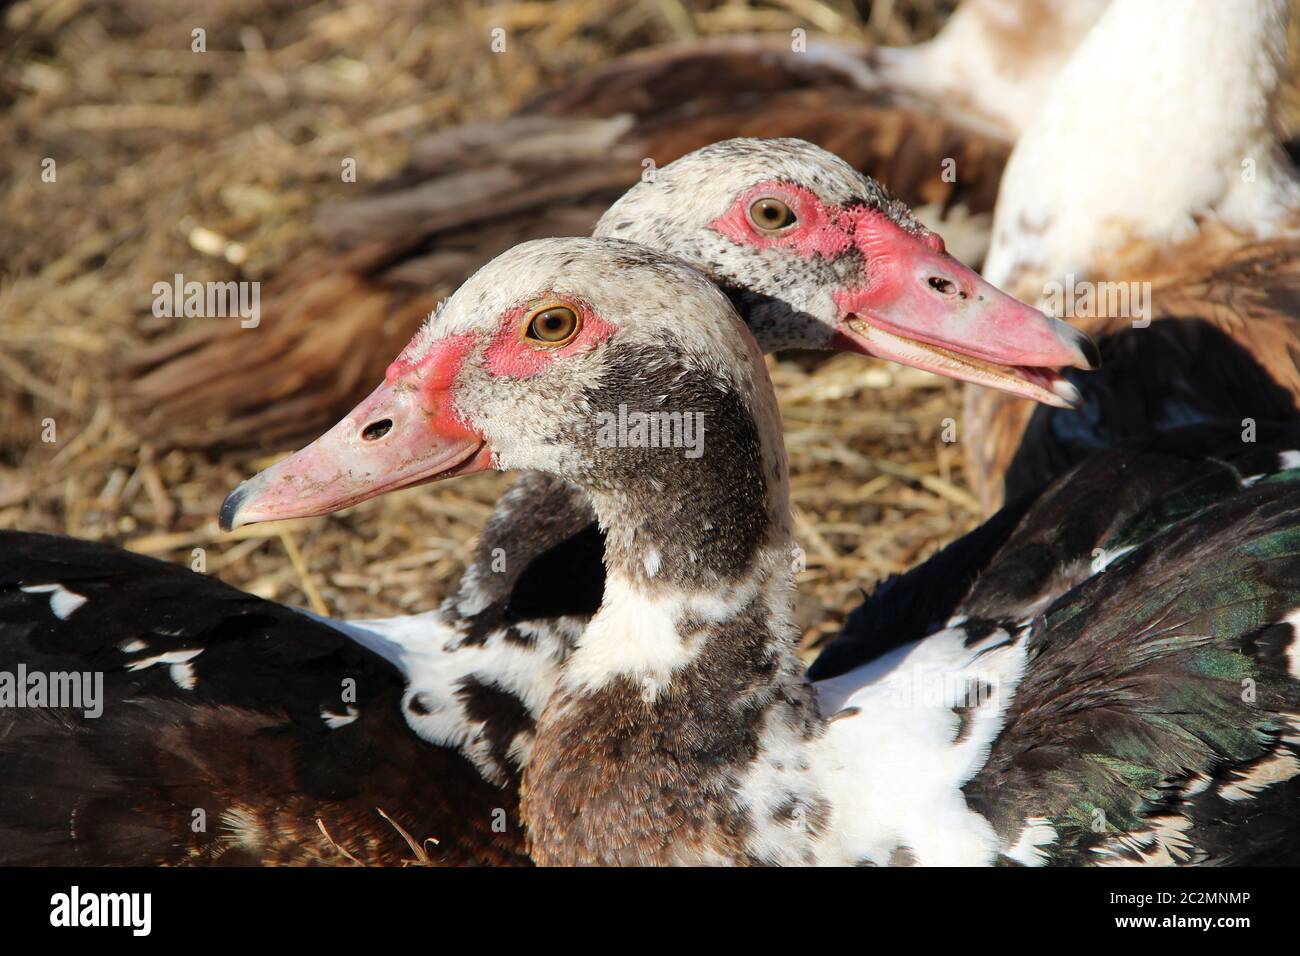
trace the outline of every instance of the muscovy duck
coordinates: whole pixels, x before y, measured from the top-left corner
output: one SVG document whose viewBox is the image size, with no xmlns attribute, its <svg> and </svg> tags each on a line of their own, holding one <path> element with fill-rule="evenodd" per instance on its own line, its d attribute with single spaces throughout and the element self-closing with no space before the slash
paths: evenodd
<svg viewBox="0 0 1300 956">
<path fill-rule="evenodd" d="M 0 747 L 0 761 L 17 790 L 34 795 L 0 855 L 9 862 L 115 862 L 314 861 L 341 851 L 368 862 L 395 862 L 411 854 L 400 832 L 375 814 L 378 805 L 418 841 L 430 835 L 443 841 L 427 855 L 440 862 L 495 862 L 515 858 L 519 830 L 511 825 L 518 769 L 526 759 L 533 721 L 554 686 L 556 669 L 601 596 L 601 544 L 584 497 L 559 479 L 532 474 L 507 496 L 486 531 L 460 594 L 438 613 L 380 622 L 321 623 L 183 571 L 100 546 L 32 535 L 7 535 L 0 587 L 8 606 L 2 622 L 7 669 L 14 673 L 39 643 L 43 670 L 108 672 L 107 700 L 127 701 L 133 735 L 112 721 L 82 725 L 74 735 L 39 712 L 14 712 L 30 742 L 39 740 L 46 764 Z M 727 143 L 661 170 L 657 182 L 640 185 L 611 212 L 613 230 L 649 235 L 692 254 L 732 290 L 767 346 L 786 344 L 871 350 L 956 375 L 988 376 L 1046 400 L 1065 401 L 1051 389 L 1059 375 L 983 365 L 992 353 L 1009 362 L 1088 363 L 1086 339 L 998 293 L 941 252 L 941 243 L 880 190 L 839 161 L 806 143 Z M 470 821 L 443 811 L 464 801 L 429 797 L 420 807 L 375 797 L 367 760 L 321 764 L 333 734 L 341 731 L 375 762 L 422 750 L 415 738 L 390 748 L 392 715 L 369 703 L 390 696 L 424 740 L 450 750 L 433 761 L 448 780 L 446 794 L 476 793 L 480 813 Z M 258 759 L 264 737 L 297 759 L 266 791 L 330 795 L 332 805 L 308 797 L 268 817 L 213 781 Z M 209 827 L 176 842 L 170 828 L 146 822 L 164 809 L 157 802 L 130 803 L 121 787 L 173 794 L 182 778 L 209 819 L 237 821 L 229 839 Z M 102 768 L 97 806 L 145 814 L 139 839 L 84 802 L 94 796 L 73 786 L 40 800 L 50 763 Z M 175 724 L 178 741 L 199 724 L 226 752 L 188 749 L 173 762 L 156 758 L 171 745 L 150 731 L 157 722 Z M 766 230 L 761 215 L 775 201 L 795 219 Z M 254 721 L 266 731 L 242 749 L 243 720 Z M 362 707 L 340 696 L 349 686 L 368 695 Z M 67 614 L 69 600 L 51 601 L 64 593 L 87 600 Z M 311 662 L 310 667 L 269 665 L 280 658 Z M 371 650 L 399 666 L 400 676 L 369 654 Z M 979 349 L 968 366 L 954 350 Z M 947 345 L 936 352 L 909 334 Z M 166 595 L 165 607 L 147 607 L 153 595 Z M 930 283 L 935 277 L 954 284 L 953 292 Z M 340 640 L 341 629 L 365 647 Z M 862 295 L 873 282 L 880 295 Z"/>
<path fill-rule="evenodd" d="M 812 683 L 794 653 L 791 517 L 779 417 L 760 352 L 724 297 L 692 271 L 645 248 L 606 239 L 531 241 L 501 256 L 462 287 L 394 362 L 384 385 L 315 443 L 243 484 L 232 494 L 225 518 L 231 524 L 323 513 L 390 489 L 494 467 L 541 469 L 582 486 L 600 519 L 607 575 L 600 607 L 561 666 L 557 686 L 540 715 L 519 803 L 531 857 L 543 864 L 977 864 L 1234 862 L 1239 857 L 1295 860 L 1300 841 L 1290 808 L 1300 791 L 1300 657 L 1294 621 L 1300 602 L 1300 471 L 1295 450 L 1267 458 L 1268 472 L 1251 474 L 1223 461 L 1117 451 L 1085 461 L 1026 507 L 947 627 L 863 662 L 841 660 Z M 604 426 L 627 413 L 704 416 L 707 437 L 702 453 L 611 438 Z M 535 316 L 559 311 L 566 317 L 564 338 L 552 340 Z"/>
<path fill-rule="evenodd" d="M 1287 72 L 1287 0 L 1252 0 L 1228 5 L 1202 0 L 1116 0 L 1062 71 L 1040 114 L 1019 140 L 1004 176 L 985 276 L 1017 295 L 1077 324 L 1099 340 L 1103 371 L 1071 379 L 1085 398 L 1079 411 L 1036 410 L 1022 402 L 968 389 L 964 433 L 969 479 L 988 511 L 1041 483 L 1098 449 L 1213 419 L 1234 422 L 1242 434 L 1300 419 L 1300 180 L 1278 136 L 1276 107 Z"/>
<path fill-rule="evenodd" d="M 525 238 L 588 234 L 608 206 L 638 180 L 694 149 L 730 137 L 795 137 L 819 143 L 886 185 L 948 239 L 961 257 L 975 265 L 987 244 L 987 220 L 1010 142 L 1035 106 L 1048 80 L 1104 7 L 1103 0 L 1042 3 L 1031 0 L 966 0 L 934 41 L 909 49 L 881 50 L 813 38 L 796 51 L 789 36 L 711 40 L 632 54 L 580 78 L 515 118 L 443 130 L 415 147 L 407 170 L 360 198 L 326 207 L 318 218 L 320 240 L 264 288 L 261 324 L 254 334 L 212 322 L 174 336 L 138 357 L 129 384 L 155 441 L 207 447 L 257 443 L 274 448 L 316 434 L 359 400 L 437 301 L 488 259 Z M 956 239 L 968 224 L 975 226 L 974 243 Z"/>
</svg>

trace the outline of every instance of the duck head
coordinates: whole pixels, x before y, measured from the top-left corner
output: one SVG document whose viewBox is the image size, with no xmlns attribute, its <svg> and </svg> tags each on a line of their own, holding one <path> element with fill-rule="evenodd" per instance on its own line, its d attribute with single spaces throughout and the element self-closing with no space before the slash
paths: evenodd
<svg viewBox="0 0 1300 956">
<path fill-rule="evenodd" d="M 539 470 L 570 479 L 592 492 L 644 498 L 643 507 L 652 511 L 655 492 L 670 482 L 661 468 L 674 469 L 673 483 L 690 482 L 709 493 L 701 460 L 702 442 L 735 443 L 750 434 L 742 453 L 710 456 L 713 466 L 732 459 L 739 472 L 781 455 L 780 450 L 756 442 L 753 414 L 780 440 L 779 422 L 762 355 L 724 294 L 699 273 L 675 259 L 622 239 L 542 239 L 517 246 L 482 268 L 447 301 L 389 367 L 383 384 L 316 442 L 241 484 L 222 505 L 221 524 L 226 529 L 261 521 L 329 513 L 392 490 L 493 468 Z M 651 443 L 626 438 L 630 413 L 669 412 L 667 441 Z M 762 510 L 762 494 L 748 504 Z M 724 494 L 746 497 L 732 486 Z"/>
<path fill-rule="evenodd" d="M 1077 392 L 1058 372 L 1062 367 L 1095 368 L 1099 363 L 1097 349 L 1084 333 L 1005 294 L 946 252 L 942 238 L 923 227 L 906 206 L 832 153 L 796 139 L 733 139 L 704 147 L 648 174 L 603 215 L 594 234 L 632 240 L 671 254 L 700 269 L 729 294 L 765 352 L 788 348 L 847 350 L 868 354 L 1059 407 L 1076 403 Z"/>
</svg>

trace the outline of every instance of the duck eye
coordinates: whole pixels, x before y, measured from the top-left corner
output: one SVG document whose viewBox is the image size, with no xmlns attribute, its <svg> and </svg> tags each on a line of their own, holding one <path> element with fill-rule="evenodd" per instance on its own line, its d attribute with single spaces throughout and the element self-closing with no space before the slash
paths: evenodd
<svg viewBox="0 0 1300 956">
<path fill-rule="evenodd" d="M 780 200 L 772 197 L 764 197 L 753 202 L 749 208 L 749 216 L 753 224 L 759 229 L 766 232 L 773 232 L 781 230 L 793 225 L 797 222 L 797 217 L 787 204 Z"/>
<path fill-rule="evenodd" d="M 532 313 L 526 325 L 525 337 L 529 340 L 548 346 L 556 346 L 566 344 L 578 333 L 581 324 L 577 312 L 568 306 L 558 305 L 548 305 Z"/>
</svg>

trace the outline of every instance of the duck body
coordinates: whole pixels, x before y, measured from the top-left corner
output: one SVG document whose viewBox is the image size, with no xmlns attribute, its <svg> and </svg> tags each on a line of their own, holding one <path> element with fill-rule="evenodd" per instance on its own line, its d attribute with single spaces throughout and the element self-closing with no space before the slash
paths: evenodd
<svg viewBox="0 0 1300 956">
<path fill-rule="evenodd" d="M 954 778 L 953 803 L 973 814 L 968 830 L 988 840 L 977 862 L 1035 865 L 1172 865 L 1294 862 L 1300 847 L 1289 823 L 1300 792 L 1295 708 L 1300 685 L 1292 654 L 1297 593 L 1294 545 L 1300 473 L 1278 467 L 1296 461 L 1285 446 L 1256 446 L 1231 461 L 1206 457 L 1201 433 L 1186 454 L 1116 450 L 1092 456 L 1038 494 L 1009 506 L 983 541 L 957 543 L 860 608 L 810 671 L 828 708 L 841 706 L 847 733 L 860 718 L 887 720 L 881 736 L 915 735 L 927 709 L 937 720 L 924 745 L 954 754 L 983 734 L 978 756 Z M 974 582 L 961 598 L 923 607 L 896 594 L 937 592 L 955 575 Z M 929 636 L 902 645 L 918 629 Z"/>
<path fill-rule="evenodd" d="M 5 807 L 0 824 L 0 860 L 7 865 L 102 865 L 399 864 L 426 855 L 432 863 L 525 864 L 514 791 L 488 782 L 455 748 L 433 746 L 408 731 L 401 716 L 405 682 L 394 668 L 333 628 L 289 608 L 256 598 L 201 574 L 99 544 L 62 537 L 6 532 L 0 560 L 0 643 L 7 675 L 99 675 L 94 708 L 4 707 L 0 761 Z"/>
</svg>

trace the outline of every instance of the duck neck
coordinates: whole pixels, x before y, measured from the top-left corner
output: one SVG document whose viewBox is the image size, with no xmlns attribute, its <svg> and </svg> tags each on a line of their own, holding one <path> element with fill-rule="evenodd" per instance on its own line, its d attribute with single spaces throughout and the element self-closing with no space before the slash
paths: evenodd
<svg viewBox="0 0 1300 956">
<path fill-rule="evenodd" d="M 774 404 L 760 384 L 747 401 L 733 388 L 700 391 L 707 436 L 703 455 L 688 459 L 677 449 L 610 449 L 583 481 L 606 537 L 606 581 L 603 604 L 565 663 L 559 685 L 542 714 L 524 782 L 523 812 L 535 858 L 543 864 L 637 864 L 743 862 L 758 858 L 752 840 L 771 820 L 754 821 L 755 801 L 746 795 L 769 749 L 796 750 L 816 735 L 820 721 L 794 649 L 797 633 L 792 619 L 793 555 L 785 464 Z M 809 841 L 806 830 L 793 827 L 783 853 L 798 854 Z M 809 784 L 783 789 L 820 807 Z M 802 825 L 808 816 L 792 796 L 785 811 Z M 807 760 L 789 760 L 791 776 L 807 775 Z"/>
<path fill-rule="evenodd" d="M 1044 284 L 1071 274 L 1080 279 L 1111 278 L 1144 257 L 1144 251 L 1211 236 L 1218 242 L 1276 234 L 1291 229 L 1300 194 L 1293 169 L 1280 147 L 1273 108 L 1285 75 L 1288 0 L 1115 0 L 1057 78 L 1043 107 L 1016 146 L 1003 177 L 985 275 L 1031 303 L 1044 295 Z"/>
</svg>

